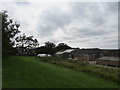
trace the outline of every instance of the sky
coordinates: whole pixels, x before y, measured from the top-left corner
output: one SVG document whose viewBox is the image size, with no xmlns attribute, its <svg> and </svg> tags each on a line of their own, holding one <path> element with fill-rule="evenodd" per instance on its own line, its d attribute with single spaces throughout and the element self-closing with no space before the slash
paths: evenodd
<svg viewBox="0 0 120 90">
<path fill-rule="evenodd" d="M 29 36 L 32 35 L 39 41 L 41 47 L 46 41 L 50 41 L 56 44 L 61 43 L 65 43 L 72 47 L 87 48 L 92 48 L 111 49 L 117 49 L 118 47 L 118 3 L 116 2 L 31 2 L 27 0 L 22 1 L 24 2 L 19 2 L 15 0 L 11 2 L 0 2 L 0 11 L 5 10 L 9 11 L 8 12 L 9 18 L 11 18 L 15 21 L 19 23 L 20 23 L 20 29 L 21 33 L 24 33 Z"/>
</svg>

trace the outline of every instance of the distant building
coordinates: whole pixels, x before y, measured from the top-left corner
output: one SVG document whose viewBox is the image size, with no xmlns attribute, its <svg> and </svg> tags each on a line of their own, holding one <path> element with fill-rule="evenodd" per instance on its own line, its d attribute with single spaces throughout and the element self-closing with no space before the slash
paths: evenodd
<svg viewBox="0 0 120 90">
<path fill-rule="evenodd" d="M 102 51 L 100 49 L 96 48 L 94 49 L 75 49 L 72 53 L 71 51 L 71 56 L 75 59 L 77 59 L 83 61 L 93 61 L 102 56 Z"/>
<path fill-rule="evenodd" d="M 103 56 L 104 56 L 117 57 L 119 57 L 119 50 L 117 49 L 102 49 Z"/>
<path fill-rule="evenodd" d="M 68 49 L 64 51 L 60 51 L 56 53 L 56 56 L 63 58 L 69 58 L 74 60 L 78 60 L 88 62 L 93 62 L 100 65 L 115 66 L 120 66 L 120 62 L 119 59 L 120 61 L 118 54 L 119 50 L 104 50 L 106 49 L 102 50 L 97 48 L 91 48 L 87 49 Z"/>
<path fill-rule="evenodd" d="M 99 57 L 96 61 L 96 64 L 108 66 L 115 66 L 120 67 L 120 58 L 118 57 L 112 57 L 108 56 L 104 56 L 100 58 Z"/>
<path fill-rule="evenodd" d="M 56 55 L 57 56 L 63 58 L 72 58 L 70 53 L 75 50 L 73 49 L 68 49 L 66 50 L 57 52 Z"/>
<path fill-rule="evenodd" d="M 101 57 L 102 53 L 100 49 L 68 49 L 64 51 L 60 51 L 56 53 L 56 56 L 66 58 L 71 58 L 75 60 L 88 61 L 92 61 L 96 59 L 97 58 Z"/>
</svg>

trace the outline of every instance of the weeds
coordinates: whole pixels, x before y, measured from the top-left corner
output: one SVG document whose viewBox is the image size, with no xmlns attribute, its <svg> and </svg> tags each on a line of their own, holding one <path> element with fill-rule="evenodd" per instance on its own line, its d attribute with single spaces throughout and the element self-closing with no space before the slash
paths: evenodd
<svg viewBox="0 0 120 90">
<path fill-rule="evenodd" d="M 76 61 L 65 59 L 58 58 L 54 57 L 46 57 L 42 58 L 39 59 L 38 57 L 38 61 L 39 60 L 50 63 L 59 65 L 67 68 L 72 69 L 76 71 L 81 71 L 94 76 L 102 78 L 108 80 L 115 82 L 118 82 L 119 77 L 118 76 L 119 71 L 120 73 L 120 69 L 116 69 L 110 68 L 99 66 L 93 65 L 86 63 L 84 63 L 80 61 Z"/>
</svg>

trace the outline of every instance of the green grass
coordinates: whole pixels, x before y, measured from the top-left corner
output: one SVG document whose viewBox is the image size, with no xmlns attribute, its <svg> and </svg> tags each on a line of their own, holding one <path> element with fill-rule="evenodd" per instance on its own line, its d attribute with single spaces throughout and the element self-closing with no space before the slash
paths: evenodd
<svg viewBox="0 0 120 90">
<path fill-rule="evenodd" d="M 116 82 L 120 82 L 120 78 L 118 76 L 119 72 L 120 74 L 120 69 L 119 68 L 115 68 L 111 67 L 112 68 L 108 67 L 98 66 L 91 64 L 85 63 L 78 61 L 71 60 L 60 58 L 55 57 L 51 57 L 39 58 L 38 56 L 38 60 L 41 61 L 47 62 L 50 63 L 55 64 L 68 68 L 76 71 L 83 72 L 90 75 L 101 78 L 111 81 Z"/>
<path fill-rule="evenodd" d="M 3 88 L 118 88 L 118 87 L 117 83 L 116 83 L 102 79 L 91 76 L 85 73 L 76 71 L 66 68 L 56 65 L 40 61 L 38 61 L 35 57 L 21 56 L 15 56 L 11 57 L 7 58 L 9 59 L 3 60 Z"/>
</svg>

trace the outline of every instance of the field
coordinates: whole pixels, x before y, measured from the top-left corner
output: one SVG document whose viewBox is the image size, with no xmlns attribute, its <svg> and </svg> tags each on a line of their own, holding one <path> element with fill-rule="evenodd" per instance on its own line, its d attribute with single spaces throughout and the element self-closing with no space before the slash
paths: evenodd
<svg viewBox="0 0 120 90">
<path fill-rule="evenodd" d="M 3 88 L 118 88 L 118 84 L 114 82 L 110 81 L 100 78 L 87 74 L 83 72 L 79 72 L 62 66 L 50 63 L 44 62 L 41 60 L 44 58 L 39 58 L 39 59 L 35 57 L 29 56 L 12 56 L 7 59 L 3 60 Z"/>
<path fill-rule="evenodd" d="M 118 77 L 120 70 L 120 68 L 110 67 L 105 67 L 101 65 L 90 64 L 82 62 L 82 61 L 65 59 L 66 58 L 62 59 L 64 58 L 50 57 L 46 57 L 42 58 L 38 58 L 39 61 L 41 61 L 41 60 L 45 62 L 54 64 L 62 66 L 66 68 L 67 68 L 77 71 L 86 73 L 93 76 L 105 79 L 111 81 L 116 82 L 120 82 L 120 78 Z"/>
</svg>

